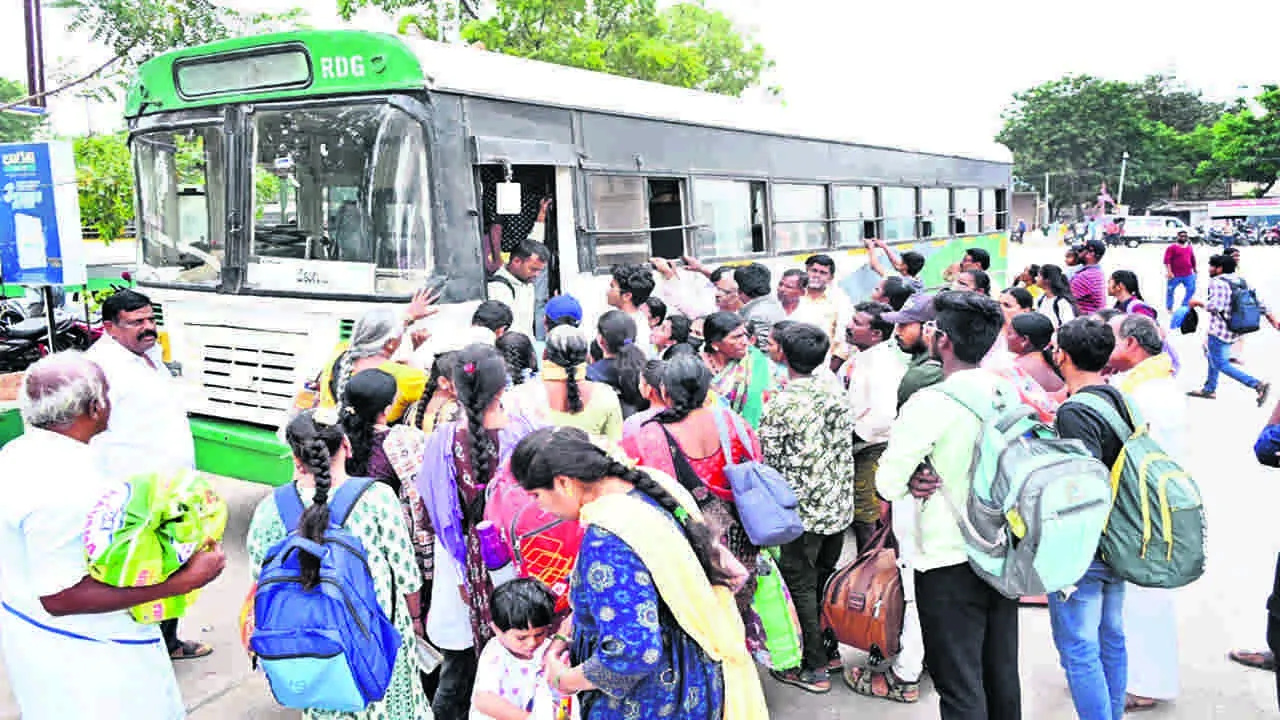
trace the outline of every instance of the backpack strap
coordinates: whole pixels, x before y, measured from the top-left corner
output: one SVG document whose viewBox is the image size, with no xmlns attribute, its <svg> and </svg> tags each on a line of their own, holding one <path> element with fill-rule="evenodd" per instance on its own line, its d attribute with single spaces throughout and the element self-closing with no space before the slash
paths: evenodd
<svg viewBox="0 0 1280 720">
<path fill-rule="evenodd" d="M 1122 417 L 1119 411 L 1111 402 L 1095 393 L 1081 392 L 1072 396 L 1068 401 L 1079 403 L 1101 415 L 1111 428 L 1122 441 L 1128 440 L 1141 425 L 1141 420 L 1125 400 L 1127 408 L 1133 417 L 1134 421 L 1132 425 Z"/>
<path fill-rule="evenodd" d="M 329 503 L 331 524 L 340 527 L 344 526 L 351 512 L 355 506 L 374 483 L 373 479 L 365 477 L 366 478 L 349 478 L 335 492 Z"/>
<path fill-rule="evenodd" d="M 276 488 L 273 495 L 278 514 L 287 533 L 293 533 L 297 528 L 305 509 L 295 483 L 291 482 Z"/>
</svg>

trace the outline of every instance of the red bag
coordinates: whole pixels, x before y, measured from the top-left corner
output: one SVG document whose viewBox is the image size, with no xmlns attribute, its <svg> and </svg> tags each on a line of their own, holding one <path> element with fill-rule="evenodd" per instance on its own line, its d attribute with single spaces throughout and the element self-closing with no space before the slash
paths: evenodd
<svg viewBox="0 0 1280 720">
<path fill-rule="evenodd" d="M 536 578 L 548 586 L 556 597 L 557 612 L 568 611 L 569 579 L 581 545 L 583 530 L 577 522 L 565 520 L 540 508 L 532 495 L 519 486 L 506 466 L 489 485 L 490 493 L 486 503 L 485 518 L 497 526 L 511 549 L 517 570 L 521 576 Z"/>
</svg>

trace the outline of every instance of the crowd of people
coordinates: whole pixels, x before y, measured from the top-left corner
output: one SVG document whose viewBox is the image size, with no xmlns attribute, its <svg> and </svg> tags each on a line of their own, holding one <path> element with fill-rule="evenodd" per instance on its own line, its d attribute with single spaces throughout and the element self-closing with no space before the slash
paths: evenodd
<svg viewBox="0 0 1280 720">
<path fill-rule="evenodd" d="M 882 277 L 870 296 L 852 304 L 834 287 L 835 261 L 819 253 L 777 278 L 761 263 L 707 268 L 694 259 L 614 267 L 605 299 L 611 310 L 588 319 L 579 298 L 558 294 L 537 311 L 534 288 L 550 257 L 544 245 L 525 239 L 507 253 L 469 327 L 427 332 L 418 322 L 437 312 L 432 294 L 419 293 L 402 314 L 382 308 L 361 317 L 283 433 L 294 457 L 293 488 L 308 509 L 294 529 L 270 495 L 255 510 L 246 543 L 256 575 L 275 546 L 293 533 L 321 543 L 333 498 L 355 478 L 376 481 L 343 514 L 346 527 L 365 547 L 378 603 L 403 640 L 385 696 L 356 713 L 308 709 L 307 717 L 487 719 L 661 717 L 735 720 L 768 716 L 756 664 L 781 683 L 813 694 L 830 692 L 834 674 L 861 696 L 916 703 L 927 666 L 945 719 L 1020 718 L 1018 600 L 1002 596 L 971 569 L 953 506 L 967 501 L 981 421 L 955 398 L 1015 393 L 1037 416 L 1111 467 L 1126 440 L 1080 396 L 1095 395 L 1131 422 L 1135 407 L 1170 456 L 1185 456 L 1185 397 L 1173 381 L 1179 365 L 1132 271 L 1100 268 L 1107 246 L 1095 240 L 1067 251 L 1065 264 L 1030 266 L 1007 289 L 992 288 L 990 253 L 975 247 L 942 273 L 946 286 L 924 287 L 925 256 L 869 241 L 870 267 Z M 61 353 L 33 365 L 22 386 L 22 414 L 33 430 L 0 452 L 4 473 L 65 475 L 75 483 L 26 483 L 0 506 L 4 652 L 25 717 L 182 717 L 183 711 L 167 660 L 205 655 L 209 648 L 178 639 L 176 622 L 161 629 L 136 625 L 123 611 L 132 605 L 199 587 L 217 578 L 225 561 L 218 547 L 206 547 L 163 585 L 112 589 L 85 576 L 78 520 L 112 478 L 195 465 L 190 433 L 158 351 L 152 303 L 137 291 L 123 290 L 103 305 L 107 336 L 87 354 Z M 1179 685 L 1173 593 L 1127 585 L 1099 558 L 1073 588 L 1047 597 L 1054 640 L 1079 717 L 1113 719 L 1175 698 Z M 884 523 L 896 538 L 906 602 L 899 653 L 848 663 L 822 617 L 823 588 L 849 550 L 865 549 Z M 581 529 L 566 590 L 531 577 L 497 579 L 482 537 L 494 496 L 519 489 L 546 515 Z M 1194 300 L 1194 261 L 1166 255 L 1171 312 L 1175 286 L 1208 315 L 1210 371 L 1199 398 L 1213 398 L 1220 372 L 1255 389 L 1261 406 L 1270 386 L 1234 366 L 1226 320 L 1238 261 L 1228 254 L 1211 258 L 1208 301 Z M 744 526 L 729 469 L 761 462 L 783 475 L 797 498 L 802 534 L 778 547 L 759 547 Z M 759 589 L 781 578 L 795 611 L 762 606 Z M 441 663 L 428 675 L 414 662 L 421 639 L 440 652 Z M 784 661 L 787 635 L 798 637 L 799 653 Z"/>
</svg>

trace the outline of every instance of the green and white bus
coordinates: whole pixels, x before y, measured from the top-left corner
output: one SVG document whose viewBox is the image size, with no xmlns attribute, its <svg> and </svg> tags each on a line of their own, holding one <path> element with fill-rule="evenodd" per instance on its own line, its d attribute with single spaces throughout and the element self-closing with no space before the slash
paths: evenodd
<svg viewBox="0 0 1280 720">
<path fill-rule="evenodd" d="M 600 311 L 611 265 L 691 254 L 711 263 L 762 261 L 778 271 L 817 251 L 835 257 L 839 286 L 854 295 L 872 286 L 862 239 L 874 235 L 929 256 L 928 279 L 974 244 L 989 250 L 1001 272 L 1006 251 L 1011 158 L 1005 147 L 907 148 L 855 136 L 846 117 L 822 124 L 795 117 L 782 108 L 501 55 L 473 48 L 356 31 L 305 31 L 231 40 L 172 52 L 142 64 L 128 91 L 127 110 L 137 183 L 139 259 L 135 280 L 158 305 L 171 356 L 191 397 L 198 461 L 205 470 L 261 482 L 284 482 L 290 467 L 274 431 L 288 415 L 297 386 L 314 376 L 361 314 L 380 303 L 404 303 L 417 288 L 440 286 L 446 308 L 435 321 L 464 326 L 486 290 L 482 236 L 495 219 L 502 184 L 504 213 L 553 197 L 544 237 L 553 252 L 549 288 L 582 298 L 589 318 Z M 869 100 L 865 112 L 884 112 Z"/>
</svg>

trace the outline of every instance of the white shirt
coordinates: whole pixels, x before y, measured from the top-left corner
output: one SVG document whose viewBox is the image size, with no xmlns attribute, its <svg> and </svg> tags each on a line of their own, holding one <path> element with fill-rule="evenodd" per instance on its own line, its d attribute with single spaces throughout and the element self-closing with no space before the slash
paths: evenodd
<svg viewBox="0 0 1280 720">
<path fill-rule="evenodd" d="M 866 443 L 875 444 L 888 442 L 890 429 L 898 414 L 897 399 L 898 388 L 907 369 L 907 359 L 893 340 L 886 340 L 866 350 L 855 354 L 849 360 L 853 365 L 849 385 L 849 401 L 854 413 L 854 428 L 859 438 Z"/>
<path fill-rule="evenodd" d="M 159 345 L 146 352 L 146 358 L 127 349 L 108 335 L 103 335 L 85 354 L 105 372 L 109 386 L 109 398 L 112 406 L 108 430 L 93 439 L 92 446 L 98 454 L 107 477 L 114 479 L 126 479 L 137 474 L 195 467 L 194 446 L 180 387 L 162 361 Z"/>
<path fill-rule="evenodd" d="M 1042 295 L 1036 302 L 1036 311 L 1045 316 L 1050 320 L 1055 329 L 1075 319 L 1076 315 L 1070 303 L 1063 298 Z"/>
<path fill-rule="evenodd" d="M 511 330 L 525 334 L 531 338 L 535 336 L 535 318 L 536 290 L 533 283 L 525 282 L 513 275 L 504 265 L 493 276 L 505 279 L 507 283 L 497 280 L 487 282 L 487 298 L 506 303 L 514 315 Z"/>
<path fill-rule="evenodd" d="M 554 716 L 556 703 L 543 668 L 543 661 L 550 644 L 549 640 L 535 650 L 531 658 L 527 660 L 516 657 L 501 642 L 500 638 L 494 637 L 487 642 L 479 658 L 476 671 L 470 720 L 492 720 L 491 716 L 484 714 L 475 708 L 474 694 L 483 692 L 492 694 L 522 709 L 529 709 L 532 720 L 544 719 L 549 720 Z"/>
<path fill-rule="evenodd" d="M 78 717 L 127 718 L 139 720 L 183 717 L 185 713 L 171 665 L 157 626 L 134 623 L 127 611 L 54 617 L 45 612 L 39 598 L 56 594 L 79 583 L 88 574 L 82 537 L 87 514 L 113 485 L 101 476 L 90 447 L 71 438 L 36 428 L 26 428 L 26 433 L 0 450 L 0 576 L 0 595 L 4 603 L 31 620 L 23 620 L 7 609 L 0 609 L 0 634 L 10 683 L 25 719 L 38 720 Z M 31 621 L 54 629 L 105 642 L 74 638 L 34 625 Z M 153 640 L 147 645 L 124 645 L 108 640 Z"/>
<path fill-rule="evenodd" d="M 647 313 L 642 309 L 638 309 L 633 313 L 628 314 L 636 324 L 637 330 L 637 335 L 635 341 L 635 345 L 641 349 L 647 357 L 652 358 L 655 354 L 655 350 L 652 345 L 651 336 L 651 329 Z"/>
</svg>

